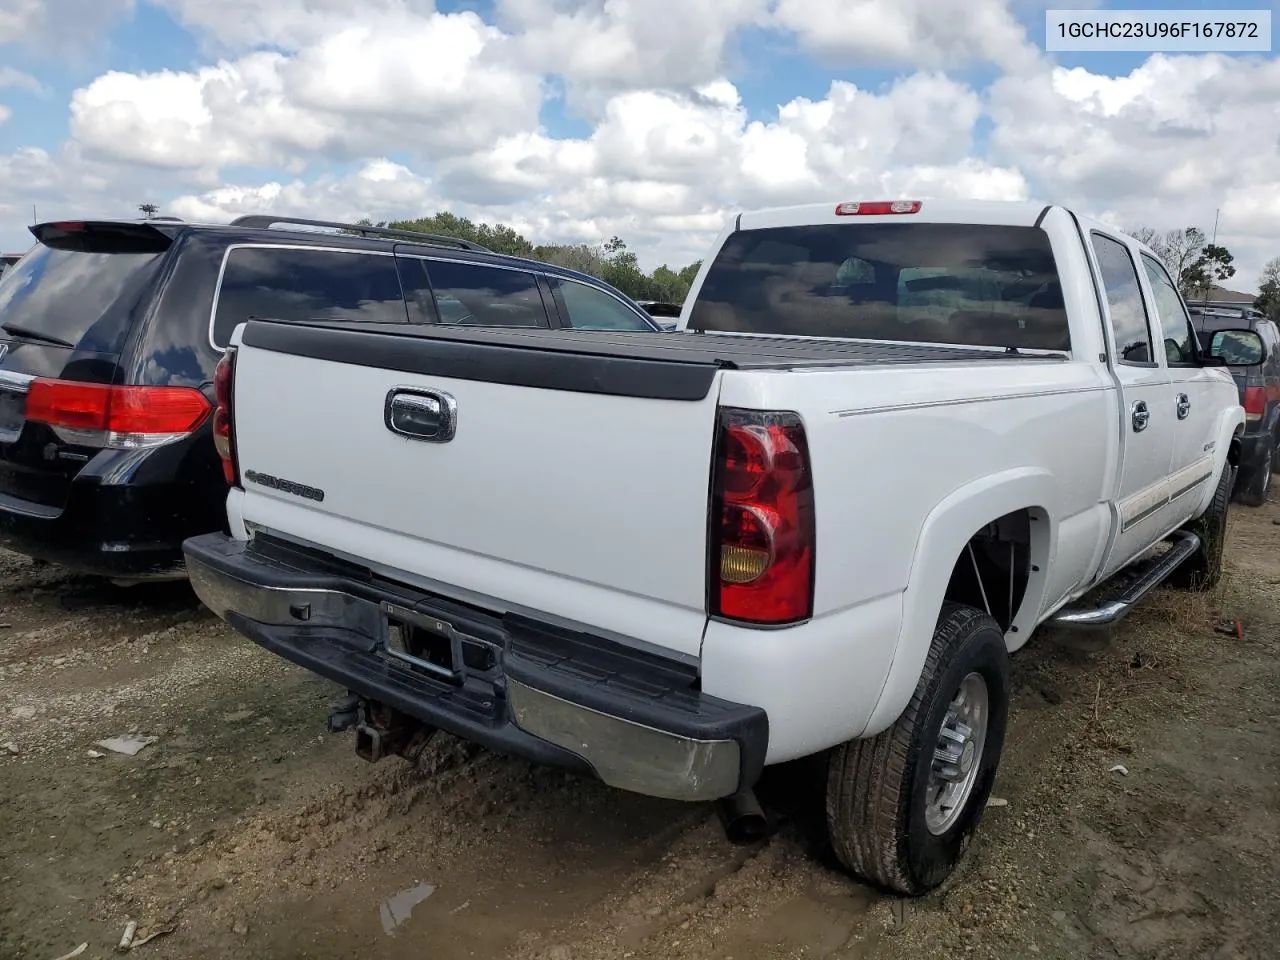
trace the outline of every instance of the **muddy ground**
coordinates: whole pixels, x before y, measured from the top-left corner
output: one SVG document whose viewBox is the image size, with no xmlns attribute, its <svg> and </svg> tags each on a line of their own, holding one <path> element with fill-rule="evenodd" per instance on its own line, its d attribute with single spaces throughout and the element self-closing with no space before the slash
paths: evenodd
<svg viewBox="0 0 1280 960">
<path fill-rule="evenodd" d="M 842 875 L 828 859 L 809 786 L 822 772 L 809 764 L 775 771 L 762 791 L 783 820 L 777 834 L 761 846 L 730 847 L 711 808 L 641 799 L 438 737 L 415 768 L 396 758 L 372 766 L 354 757 L 351 734 L 325 735 L 327 705 L 339 691 L 232 634 L 196 603 L 185 584 L 125 591 L 0 554 L 0 959 L 56 960 L 85 942 L 84 960 L 111 957 L 129 919 L 154 939 L 134 949 L 144 958 L 493 958 L 571 960 L 590 958 L 1075 958 L 1276 958 L 1280 953 L 1280 603 L 1280 509 L 1234 510 L 1228 579 L 1208 598 L 1162 592 L 1127 621 L 1103 650 L 1042 634 L 1015 660 L 1016 702 L 996 796 L 962 869 L 940 893 L 910 903 L 879 895 Z M 96 740 L 133 732 L 159 738 L 135 756 L 89 756 Z M 410 889 L 425 897 L 408 913 L 383 901 Z M 1242 639 L 1214 631 L 1223 618 L 1242 622 Z"/>
</svg>

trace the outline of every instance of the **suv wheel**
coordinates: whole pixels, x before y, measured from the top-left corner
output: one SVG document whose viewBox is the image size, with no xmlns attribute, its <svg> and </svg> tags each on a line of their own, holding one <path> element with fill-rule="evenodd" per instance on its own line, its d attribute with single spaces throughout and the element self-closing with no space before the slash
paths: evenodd
<svg viewBox="0 0 1280 960">
<path fill-rule="evenodd" d="M 1275 440 L 1269 439 L 1263 454 L 1259 459 L 1259 466 L 1251 473 L 1242 473 L 1242 481 L 1238 495 L 1238 500 L 1245 505 L 1257 507 L 1264 505 L 1268 500 L 1270 485 L 1277 453 Z"/>
</svg>

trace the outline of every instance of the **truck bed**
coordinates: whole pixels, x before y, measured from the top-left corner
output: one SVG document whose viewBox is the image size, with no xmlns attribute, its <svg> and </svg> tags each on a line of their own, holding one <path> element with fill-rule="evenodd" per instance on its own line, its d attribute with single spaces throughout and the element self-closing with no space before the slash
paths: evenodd
<svg viewBox="0 0 1280 960">
<path fill-rule="evenodd" d="M 245 326 L 243 344 L 284 354 L 425 375 L 471 379 L 510 385 L 667 400 L 700 400 L 706 397 L 718 369 L 767 370 L 919 364 L 1061 362 L 1065 356 L 1052 354 L 1019 354 L 955 346 L 753 336 L 720 333 L 571 330 L 559 329 L 454 327 L 436 325 L 358 324 L 340 321 L 299 324 L 254 320 Z"/>
</svg>

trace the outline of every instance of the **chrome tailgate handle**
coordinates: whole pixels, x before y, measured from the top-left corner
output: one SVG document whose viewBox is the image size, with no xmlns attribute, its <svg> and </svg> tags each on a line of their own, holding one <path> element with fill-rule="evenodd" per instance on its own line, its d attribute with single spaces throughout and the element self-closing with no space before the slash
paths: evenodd
<svg viewBox="0 0 1280 960">
<path fill-rule="evenodd" d="M 452 395 L 443 391 L 406 388 L 397 388 L 388 392 L 384 408 L 384 423 L 391 432 L 416 440 L 440 443 L 452 440 L 456 431 L 457 402 Z"/>
</svg>

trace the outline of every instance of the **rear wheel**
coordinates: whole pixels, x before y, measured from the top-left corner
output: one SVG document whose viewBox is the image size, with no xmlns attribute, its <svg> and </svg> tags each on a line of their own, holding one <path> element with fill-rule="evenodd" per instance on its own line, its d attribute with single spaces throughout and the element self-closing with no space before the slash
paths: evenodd
<svg viewBox="0 0 1280 960">
<path fill-rule="evenodd" d="M 971 607 L 948 603 L 943 608 L 915 695 L 895 724 L 876 737 L 852 741 L 837 748 L 830 759 L 827 788 L 827 826 L 833 848 L 840 861 L 856 875 L 883 888 L 909 896 L 923 895 L 941 884 L 955 869 L 989 799 L 1001 753 L 1008 713 L 1009 687 L 1008 657 L 1003 634 L 993 617 Z"/>
<path fill-rule="evenodd" d="M 1169 578 L 1168 585 L 1188 590 L 1203 591 L 1215 588 L 1221 577 L 1223 556 L 1226 538 L 1228 513 L 1235 470 L 1230 464 L 1225 464 L 1210 505 L 1203 515 L 1184 527 L 1200 538 L 1200 547 Z"/>
</svg>

